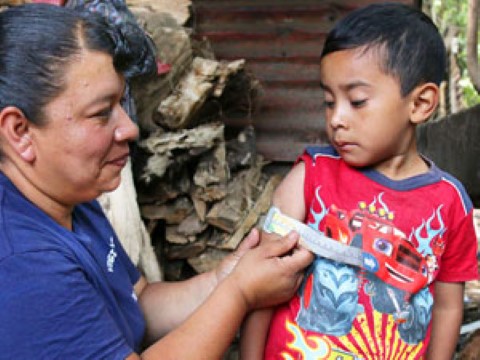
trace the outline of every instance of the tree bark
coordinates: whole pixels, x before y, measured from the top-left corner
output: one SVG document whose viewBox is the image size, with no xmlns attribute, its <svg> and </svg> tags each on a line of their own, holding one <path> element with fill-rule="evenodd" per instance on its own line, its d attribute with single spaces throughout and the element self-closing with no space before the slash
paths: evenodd
<svg viewBox="0 0 480 360">
<path fill-rule="evenodd" d="M 478 0 L 469 0 L 468 7 L 467 32 L 466 36 L 467 38 L 467 67 L 468 73 L 473 85 L 478 93 L 480 93 L 480 68 L 478 62 L 478 55 L 477 51 L 478 37 L 477 35 L 478 31 L 479 11 Z"/>
<path fill-rule="evenodd" d="M 98 200 L 124 248 L 132 261 L 146 277 L 148 281 L 157 281 L 162 279 L 162 272 L 153 248 L 151 242 L 150 237 L 141 218 L 139 208 L 137 202 L 137 196 L 133 181 L 133 178 L 130 160 L 122 171 L 121 175 L 122 179 L 120 185 L 116 190 L 101 195 Z"/>
</svg>

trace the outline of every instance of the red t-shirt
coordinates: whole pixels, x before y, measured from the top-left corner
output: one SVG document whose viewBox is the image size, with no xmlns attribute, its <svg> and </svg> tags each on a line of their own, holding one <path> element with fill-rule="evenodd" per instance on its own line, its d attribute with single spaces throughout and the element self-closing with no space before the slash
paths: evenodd
<svg viewBox="0 0 480 360">
<path fill-rule="evenodd" d="M 317 147 L 308 149 L 299 159 L 305 163 L 305 180 L 306 224 L 343 243 L 363 250 L 364 266 L 357 267 L 318 257 L 307 271 L 304 281 L 297 294 L 289 303 L 277 309 L 272 319 L 265 351 L 265 359 L 421 359 L 428 347 L 433 301 L 433 282 L 437 280 L 448 282 L 462 282 L 478 278 L 477 259 L 477 243 L 473 222 L 473 207 L 462 185 L 454 178 L 431 163 L 429 172 L 405 180 L 394 181 L 371 169 L 356 169 L 347 165 L 331 147 Z"/>
</svg>

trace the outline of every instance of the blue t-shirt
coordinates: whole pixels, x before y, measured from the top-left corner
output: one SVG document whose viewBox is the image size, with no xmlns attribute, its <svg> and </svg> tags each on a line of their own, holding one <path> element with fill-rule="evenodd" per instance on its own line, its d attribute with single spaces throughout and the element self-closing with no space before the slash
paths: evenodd
<svg viewBox="0 0 480 360">
<path fill-rule="evenodd" d="M 76 206 L 73 213 L 73 232 L 64 228 L 24 197 L 4 175 L 0 172 L 0 283 L 2 287 L 0 298 L 0 359 L 123 359 L 134 351 L 138 351 L 144 334 L 145 322 L 132 287 L 140 279 L 140 274 L 126 254 L 98 203 L 94 201 Z"/>
</svg>

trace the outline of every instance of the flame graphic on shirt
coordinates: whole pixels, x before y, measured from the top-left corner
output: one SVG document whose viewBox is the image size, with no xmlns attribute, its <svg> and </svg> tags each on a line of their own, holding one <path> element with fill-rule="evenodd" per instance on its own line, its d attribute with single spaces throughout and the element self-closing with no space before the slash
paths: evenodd
<svg viewBox="0 0 480 360">
<path fill-rule="evenodd" d="M 398 326 L 392 315 L 383 314 L 374 310 L 374 315 L 369 318 L 365 313 L 359 314 L 354 322 L 352 330 L 349 334 L 335 339 L 302 330 L 299 326 L 289 320 L 285 321 L 285 327 L 290 336 L 291 341 L 287 342 L 287 348 L 291 351 L 283 351 L 281 355 L 284 360 L 302 359 L 309 360 L 327 360 L 340 358 L 347 360 L 375 359 L 381 360 L 421 359 L 419 352 L 422 348 L 421 344 L 410 345 L 400 339 L 394 328 Z"/>
<path fill-rule="evenodd" d="M 288 348 L 300 354 L 302 359 L 327 359 L 327 357 L 331 351 L 331 347 L 326 341 L 319 337 L 314 335 L 309 336 L 305 336 L 301 329 L 295 324 L 289 321 L 286 322 L 286 327 L 289 333 L 293 335 L 293 341 L 289 342 L 287 345 Z M 285 352 L 281 354 L 285 360 L 295 359 Z"/>
</svg>

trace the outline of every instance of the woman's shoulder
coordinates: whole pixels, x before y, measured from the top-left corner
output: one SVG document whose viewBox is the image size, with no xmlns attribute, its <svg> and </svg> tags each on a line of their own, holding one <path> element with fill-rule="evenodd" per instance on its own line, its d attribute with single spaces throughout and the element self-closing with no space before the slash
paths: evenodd
<svg viewBox="0 0 480 360">
<path fill-rule="evenodd" d="M 56 223 L 36 206 L 30 202 L 19 193 L 0 184 L 0 260 L 6 257 L 29 253 L 38 254 L 47 251 L 58 251 L 65 254 L 65 248 L 62 244 L 61 240 L 68 231 Z"/>
</svg>

